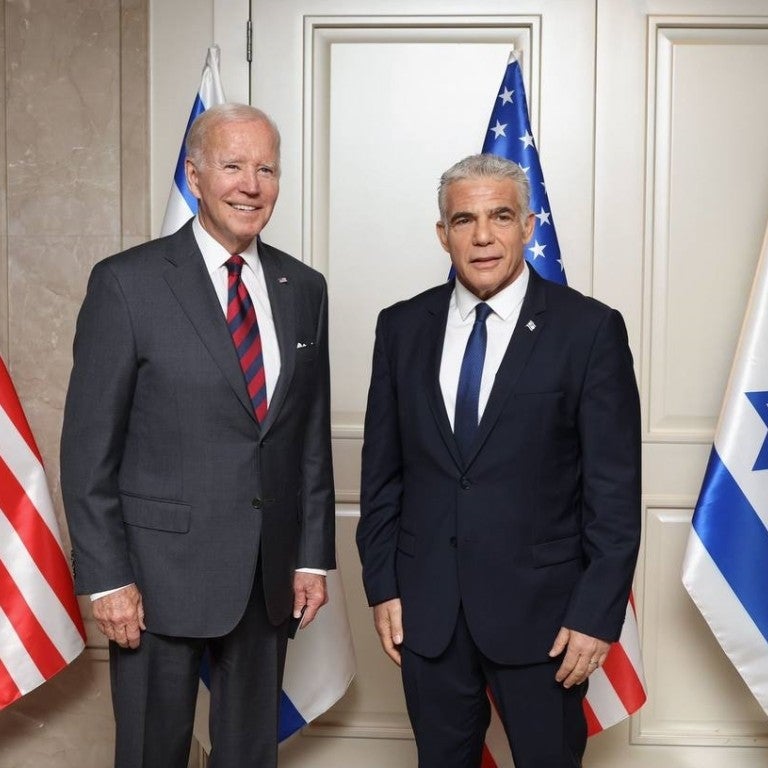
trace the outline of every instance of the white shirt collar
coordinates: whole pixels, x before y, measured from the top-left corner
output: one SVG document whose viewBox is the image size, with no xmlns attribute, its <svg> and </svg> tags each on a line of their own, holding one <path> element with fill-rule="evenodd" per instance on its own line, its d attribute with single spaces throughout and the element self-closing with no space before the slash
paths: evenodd
<svg viewBox="0 0 768 768">
<path fill-rule="evenodd" d="M 528 286 L 529 278 L 529 268 L 524 260 L 522 272 L 513 282 L 486 301 L 496 315 L 505 320 L 519 307 L 523 300 Z M 477 304 L 482 301 L 460 282 L 457 278 L 455 284 L 455 295 L 457 307 L 462 320 L 467 320 L 468 316 L 473 312 Z"/>
<path fill-rule="evenodd" d="M 196 215 L 192 223 L 193 233 L 204 260 L 208 273 L 212 275 L 225 264 L 231 255 L 222 245 L 203 228 Z M 258 277 L 261 273 L 261 265 L 258 253 L 258 237 L 254 237 L 249 246 L 240 253 L 246 263 Z"/>
</svg>

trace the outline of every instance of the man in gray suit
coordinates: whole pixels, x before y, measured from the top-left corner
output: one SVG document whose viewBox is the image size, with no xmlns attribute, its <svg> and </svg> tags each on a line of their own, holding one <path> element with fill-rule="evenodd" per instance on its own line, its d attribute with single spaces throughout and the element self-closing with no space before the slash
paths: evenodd
<svg viewBox="0 0 768 768">
<path fill-rule="evenodd" d="M 186 179 L 199 204 L 199 214 L 176 233 L 107 258 L 94 267 L 78 320 L 62 438 L 61 476 L 78 592 L 92 596 L 94 619 L 109 642 L 118 768 L 185 768 L 188 760 L 201 655 L 208 650 L 211 674 L 211 768 L 263 768 L 276 765 L 278 706 L 291 615 L 307 625 L 326 601 L 325 570 L 335 567 L 333 486 L 330 443 L 327 294 L 323 277 L 292 257 L 260 241 L 258 235 L 269 220 L 280 189 L 279 132 L 269 116 L 251 106 L 227 104 L 205 111 L 192 126 L 187 143 Z"/>
</svg>

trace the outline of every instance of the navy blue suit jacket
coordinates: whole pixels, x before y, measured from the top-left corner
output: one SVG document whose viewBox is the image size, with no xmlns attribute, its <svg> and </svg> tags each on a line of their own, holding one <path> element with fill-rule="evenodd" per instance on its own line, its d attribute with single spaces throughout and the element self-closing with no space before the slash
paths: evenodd
<svg viewBox="0 0 768 768">
<path fill-rule="evenodd" d="M 638 550 L 640 531 L 640 433 L 639 400 L 624 323 L 618 312 L 571 289 L 542 280 L 531 270 L 529 285 L 516 328 L 499 369 L 468 460 L 463 462 L 452 433 L 439 384 L 439 371 L 452 282 L 385 309 L 378 320 L 363 447 L 361 515 L 357 536 L 367 597 L 371 606 L 397 596 L 402 599 L 405 645 L 422 656 L 439 656 L 450 640 L 461 603 L 476 645 L 490 658 L 505 665 L 543 662 L 561 625 L 612 642 L 620 635 Z"/>
</svg>

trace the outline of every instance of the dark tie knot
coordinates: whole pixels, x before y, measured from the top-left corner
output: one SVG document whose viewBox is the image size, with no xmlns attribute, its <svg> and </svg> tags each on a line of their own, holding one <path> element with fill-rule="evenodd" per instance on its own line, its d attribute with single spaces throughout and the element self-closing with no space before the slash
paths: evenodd
<svg viewBox="0 0 768 768">
<path fill-rule="evenodd" d="M 488 317 L 492 312 L 491 307 L 487 304 L 482 302 L 477 304 L 475 308 L 475 322 L 479 322 L 484 324 Z"/>
<path fill-rule="evenodd" d="M 239 254 L 234 254 L 226 261 L 225 265 L 230 275 L 234 274 L 239 277 L 241 273 L 244 262 L 243 257 Z"/>
</svg>

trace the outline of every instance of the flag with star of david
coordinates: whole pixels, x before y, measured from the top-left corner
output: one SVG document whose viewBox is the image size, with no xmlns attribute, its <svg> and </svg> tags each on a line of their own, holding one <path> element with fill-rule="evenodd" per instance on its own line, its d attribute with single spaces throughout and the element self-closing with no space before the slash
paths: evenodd
<svg viewBox="0 0 768 768">
<path fill-rule="evenodd" d="M 531 129 L 522 74 L 516 54 L 511 52 L 499 93 L 495 101 L 481 153 L 497 155 L 515 162 L 525 170 L 530 184 L 531 192 L 530 207 L 536 218 L 534 231 L 525 253 L 526 259 L 542 277 L 565 285 L 566 279 L 558 242 L 537 148 Z"/>
<path fill-rule="evenodd" d="M 693 518 L 683 568 L 683 583 L 724 651 L 764 710 L 768 713 L 768 235 L 767 230 L 713 444 Z"/>
<path fill-rule="evenodd" d="M 526 258 L 532 268 L 544 278 L 563 284 L 567 282 L 538 153 L 531 128 L 521 68 L 516 54 L 512 51 L 494 105 L 482 149 L 482 153 L 495 154 L 518 163 L 526 172 L 531 188 L 530 207 L 536 218 L 534 232 L 526 248 Z M 645 703 L 647 696 L 634 601 L 630 596 L 619 641 L 613 644 L 604 665 L 592 673 L 584 705 L 589 737 L 626 719 Z M 486 736 L 482 768 L 513 768 L 513 761 L 499 716 L 491 699 L 491 723 Z"/>
</svg>

